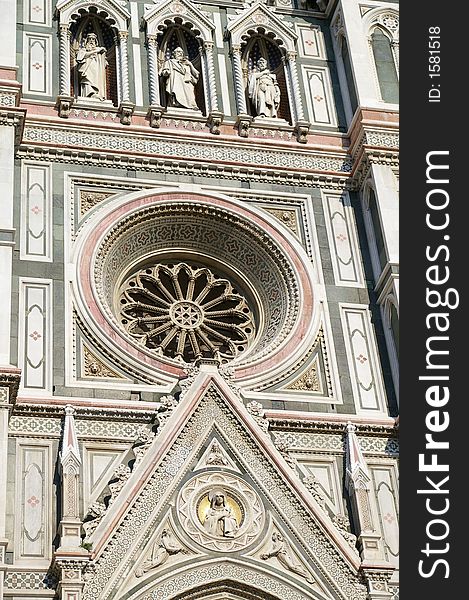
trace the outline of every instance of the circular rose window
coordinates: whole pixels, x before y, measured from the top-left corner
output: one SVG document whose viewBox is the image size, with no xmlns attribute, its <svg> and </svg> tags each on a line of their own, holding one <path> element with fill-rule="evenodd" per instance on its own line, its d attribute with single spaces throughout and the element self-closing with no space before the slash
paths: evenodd
<svg viewBox="0 0 469 600">
<path fill-rule="evenodd" d="M 240 380 L 255 381 L 274 376 L 277 371 L 284 370 L 288 361 L 294 362 L 302 352 L 317 313 L 313 308 L 311 261 L 296 240 L 278 224 L 255 208 L 236 200 L 200 192 L 154 191 L 144 194 L 140 192 L 112 200 L 85 223 L 77 236 L 76 251 L 77 274 L 74 290 L 77 314 L 98 346 L 133 375 L 151 381 L 182 376 L 185 364 L 208 358 L 231 364 Z"/>
<path fill-rule="evenodd" d="M 183 263 L 168 263 L 140 269 L 123 283 L 119 296 L 120 321 L 126 331 L 143 346 L 171 358 L 190 362 L 203 357 L 222 359 L 232 359 L 249 347 L 255 335 L 254 319 L 247 301 L 232 284 L 229 280 L 213 273 L 211 269 Z"/>
</svg>

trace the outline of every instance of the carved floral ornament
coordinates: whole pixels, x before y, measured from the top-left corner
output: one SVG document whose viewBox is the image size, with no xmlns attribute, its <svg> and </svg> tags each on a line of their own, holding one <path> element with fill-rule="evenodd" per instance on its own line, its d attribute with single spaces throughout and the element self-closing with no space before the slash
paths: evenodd
<svg viewBox="0 0 469 600">
<path fill-rule="evenodd" d="M 292 348 L 285 355 L 301 352 L 304 327 L 313 327 L 313 319 L 319 319 L 312 302 L 312 264 L 296 239 L 284 229 L 280 234 L 274 219 L 254 207 L 247 207 L 239 201 L 223 197 L 175 192 L 150 194 L 142 198 L 142 192 L 137 192 L 112 201 L 83 226 L 77 239 L 77 283 L 75 294 L 78 310 L 90 325 L 92 335 L 101 348 L 117 349 L 127 354 L 133 363 L 137 360 L 143 370 L 161 375 L 182 376 L 184 365 L 200 358 L 214 358 L 222 362 L 232 361 L 236 371 L 235 376 L 271 376 L 262 365 L 280 368 L 274 356 L 278 349 Z M 301 296 L 309 304 L 302 315 L 298 312 Z"/>
</svg>

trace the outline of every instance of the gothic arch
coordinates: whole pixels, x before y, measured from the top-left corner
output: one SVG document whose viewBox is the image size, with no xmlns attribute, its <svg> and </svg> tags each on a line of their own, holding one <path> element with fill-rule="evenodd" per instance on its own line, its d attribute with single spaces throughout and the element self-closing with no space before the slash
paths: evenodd
<svg viewBox="0 0 469 600">
<path fill-rule="evenodd" d="M 168 573 L 156 573 L 145 581 L 144 593 L 135 587 L 120 596 L 121 600 L 149 600 L 154 597 L 163 597 L 169 600 L 236 600 L 240 599 L 249 600 L 325 600 L 325 595 L 319 591 L 318 585 L 314 589 L 295 582 L 283 573 L 273 569 L 268 570 L 260 567 L 254 562 L 243 559 L 230 559 L 224 558 L 219 560 L 206 560 L 200 563 L 189 565 L 185 568 L 174 568 Z"/>
<path fill-rule="evenodd" d="M 380 99 L 389 102 L 394 100 L 386 98 L 386 94 L 383 90 L 384 83 L 377 62 L 374 47 L 376 36 L 380 36 L 389 46 L 389 58 L 392 59 L 394 70 L 393 76 L 395 76 L 394 87 L 397 87 L 399 75 L 399 12 L 388 9 L 377 8 L 366 13 L 363 19 L 363 26 L 368 40 L 369 54 L 376 86 Z"/>
<path fill-rule="evenodd" d="M 298 76 L 296 59 L 297 55 L 296 49 L 297 35 L 276 13 L 274 9 L 258 1 L 228 23 L 227 29 L 230 39 L 239 127 L 240 135 L 247 138 L 250 123 L 252 118 L 249 114 L 246 96 L 246 83 L 243 71 L 243 57 L 253 38 L 265 39 L 278 48 L 284 62 L 284 69 L 287 93 L 292 120 L 297 132 L 298 141 L 306 143 L 306 136 L 310 125 L 305 120 Z"/>
<path fill-rule="evenodd" d="M 72 68 L 71 59 L 72 51 L 77 49 L 77 44 L 82 41 L 78 35 L 86 25 L 86 21 L 94 20 L 95 24 L 93 28 L 99 38 L 114 36 L 113 45 L 109 40 L 105 45 L 107 50 L 110 67 L 107 74 L 107 96 L 114 104 L 119 106 L 122 124 L 130 124 L 134 106 L 130 101 L 130 92 L 128 68 L 128 25 L 130 18 L 130 13 L 114 0 L 105 0 L 99 3 L 88 0 L 63 0 L 57 4 L 56 10 L 59 16 L 60 43 L 59 92 L 57 104 L 60 117 L 68 117 L 74 98 L 78 96 L 77 90 L 72 89 L 77 86 L 72 84 Z M 75 48 L 73 47 L 72 38 L 74 38 Z"/>
<path fill-rule="evenodd" d="M 371 255 L 373 270 L 377 282 L 387 262 L 387 253 L 384 236 L 384 232 L 379 211 L 378 196 L 375 185 L 371 177 L 367 181 L 363 189 L 362 195 L 364 212 L 365 227 L 368 234 L 370 253 Z"/>
<path fill-rule="evenodd" d="M 182 32 L 183 35 L 192 37 L 198 43 L 200 56 L 196 58 L 190 57 L 192 63 L 200 61 L 200 77 L 202 85 L 202 100 L 199 95 L 198 102 L 199 108 L 204 110 L 209 119 L 212 133 L 219 133 L 219 127 L 223 116 L 218 107 L 218 94 L 216 82 L 213 54 L 214 43 L 213 39 L 215 26 L 197 7 L 185 0 L 173 1 L 169 0 L 150 9 L 144 16 L 148 53 L 148 60 L 150 103 L 150 124 L 158 128 L 165 103 L 159 83 L 159 74 L 162 60 L 158 60 L 159 48 L 165 41 L 172 30 Z"/>
</svg>

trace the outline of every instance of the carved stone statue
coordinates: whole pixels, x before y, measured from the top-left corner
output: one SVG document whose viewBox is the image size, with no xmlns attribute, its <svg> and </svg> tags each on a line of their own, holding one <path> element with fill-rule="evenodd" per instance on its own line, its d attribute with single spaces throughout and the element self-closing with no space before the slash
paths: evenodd
<svg viewBox="0 0 469 600">
<path fill-rule="evenodd" d="M 207 466 L 214 466 L 218 465 L 221 466 L 229 464 L 221 452 L 220 446 L 217 440 L 214 440 L 209 455 L 207 456 L 206 463 Z"/>
<path fill-rule="evenodd" d="M 107 64 L 106 55 L 106 48 L 98 46 L 98 39 L 95 33 L 89 33 L 86 37 L 84 43 L 77 53 L 76 59 L 78 67 L 80 96 L 100 100 L 106 100 L 106 82 L 105 71 Z"/>
<path fill-rule="evenodd" d="M 185 549 L 176 544 L 170 532 L 166 529 L 163 529 L 160 540 L 154 544 L 151 555 L 144 563 L 141 568 L 136 571 L 135 576 L 140 577 L 150 570 L 159 566 L 166 562 L 170 556 L 180 553 L 180 552 L 185 553 Z"/>
<path fill-rule="evenodd" d="M 239 526 L 236 519 L 233 514 L 232 509 L 226 505 L 224 492 L 220 490 L 214 490 L 209 494 L 210 508 L 207 513 L 203 524 L 206 531 L 211 534 L 218 537 L 233 537 L 238 530 Z"/>
<path fill-rule="evenodd" d="M 276 75 L 270 72 L 266 58 L 259 58 L 256 69 L 253 70 L 249 76 L 248 87 L 248 94 L 252 101 L 256 111 L 257 116 L 268 118 L 277 118 L 277 112 L 280 102 L 280 89 L 277 80 Z"/>
<path fill-rule="evenodd" d="M 272 546 L 268 553 L 263 554 L 259 557 L 263 560 L 267 560 L 270 558 L 276 557 L 282 565 L 288 570 L 306 579 L 307 583 L 314 583 L 314 580 L 309 572 L 302 566 L 295 561 L 286 541 L 284 541 L 283 536 L 278 532 L 274 532 L 272 535 Z"/>
<path fill-rule="evenodd" d="M 166 81 L 166 90 L 168 97 L 168 105 L 174 107 L 178 107 L 199 110 L 195 99 L 195 87 L 199 78 L 199 73 L 192 64 L 187 57 L 185 57 L 182 48 L 178 47 L 172 52 L 172 58 L 166 60 L 161 71 L 161 75 Z"/>
</svg>

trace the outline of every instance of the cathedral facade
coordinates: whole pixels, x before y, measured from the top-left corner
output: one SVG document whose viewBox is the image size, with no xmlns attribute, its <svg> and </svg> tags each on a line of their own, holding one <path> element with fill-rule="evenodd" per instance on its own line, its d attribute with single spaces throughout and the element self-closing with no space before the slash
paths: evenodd
<svg viewBox="0 0 469 600">
<path fill-rule="evenodd" d="M 397 600 L 399 596 L 398 495 L 398 113 L 399 7 L 395 0 L 217 0 L 3 0 L 0 27 L 0 268 L 4 311 L 0 326 L 0 600 L 60 599 L 65 600 Z"/>
</svg>

